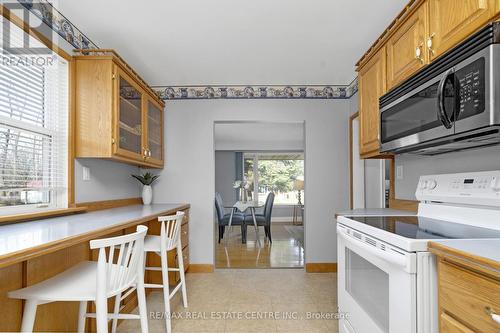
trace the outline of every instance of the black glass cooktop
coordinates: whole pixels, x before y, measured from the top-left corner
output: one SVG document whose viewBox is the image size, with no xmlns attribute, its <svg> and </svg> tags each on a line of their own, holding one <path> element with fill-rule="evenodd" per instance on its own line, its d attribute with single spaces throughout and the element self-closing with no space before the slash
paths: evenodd
<svg viewBox="0 0 500 333">
<path fill-rule="evenodd" d="M 475 238 L 500 238 L 500 230 L 496 230 L 478 227 L 423 217 L 413 216 L 350 216 L 349 219 L 375 227 L 400 236 L 412 239 L 439 239 L 458 238 L 462 239 Z"/>
</svg>

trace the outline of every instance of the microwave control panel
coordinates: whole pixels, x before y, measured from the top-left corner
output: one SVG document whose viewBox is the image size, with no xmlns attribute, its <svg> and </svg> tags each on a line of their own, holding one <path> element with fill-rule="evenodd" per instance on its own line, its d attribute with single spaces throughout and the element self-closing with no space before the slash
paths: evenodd
<svg viewBox="0 0 500 333">
<path fill-rule="evenodd" d="M 456 71 L 455 74 L 459 83 L 459 87 L 457 87 L 459 98 L 459 109 L 458 118 L 461 119 L 475 115 L 484 111 L 485 109 L 485 58 L 479 58 L 479 59 Z"/>
<path fill-rule="evenodd" d="M 454 203 L 462 203 L 476 205 L 500 206 L 500 171 L 494 171 L 463 173 L 435 175 L 421 176 L 417 186 L 416 195 L 417 199 L 421 201 L 432 201 Z"/>
</svg>

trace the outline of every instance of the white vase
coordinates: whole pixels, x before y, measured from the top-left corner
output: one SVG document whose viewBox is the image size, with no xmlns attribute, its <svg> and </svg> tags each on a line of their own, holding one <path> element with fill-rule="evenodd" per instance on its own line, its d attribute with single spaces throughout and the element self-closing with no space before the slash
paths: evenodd
<svg viewBox="0 0 500 333">
<path fill-rule="evenodd" d="M 143 186 L 142 195 L 142 200 L 144 205 L 150 205 L 152 201 L 152 195 L 153 197 L 152 191 L 152 187 L 149 185 L 145 185 Z"/>
</svg>

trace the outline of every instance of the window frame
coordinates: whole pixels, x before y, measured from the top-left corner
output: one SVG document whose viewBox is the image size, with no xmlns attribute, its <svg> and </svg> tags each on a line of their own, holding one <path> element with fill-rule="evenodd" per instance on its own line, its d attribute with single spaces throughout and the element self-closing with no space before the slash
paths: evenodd
<svg viewBox="0 0 500 333">
<path fill-rule="evenodd" d="M 66 174 L 67 178 L 67 187 L 65 200 L 67 204 L 67 208 L 50 207 L 33 209 L 28 211 L 24 209 L 15 209 L 3 211 L 11 215 L 4 214 L 0 215 L 0 223 L 6 223 L 19 222 L 40 217 L 45 217 L 58 216 L 68 214 L 85 210 L 85 207 L 76 207 L 75 202 L 75 178 L 74 164 L 75 154 L 74 124 L 75 114 L 75 63 L 73 57 L 48 38 L 40 31 L 32 27 L 26 22 L 13 13 L 7 8 L 0 3 L 0 11 L 2 18 L 9 21 L 21 29 L 27 34 L 40 42 L 67 62 L 67 84 L 68 88 L 67 103 L 68 107 L 67 114 L 67 170 Z M 37 126 L 37 131 L 41 130 Z M 25 124 L 22 128 L 26 128 Z"/>
<path fill-rule="evenodd" d="M 304 165 L 304 178 L 305 176 L 305 155 L 304 151 L 271 151 L 273 152 L 267 151 L 266 152 L 260 151 L 247 151 L 243 153 L 241 162 L 242 164 L 243 178 L 245 173 L 245 162 L 246 156 L 253 155 L 253 180 L 254 188 L 252 192 L 253 198 L 258 200 L 259 177 L 258 176 L 258 167 L 259 155 L 277 155 L 298 154 L 302 154 L 302 158 Z M 292 207 L 297 205 L 297 203 L 276 203 L 275 201 L 274 206 L 285 207 Z M 305 196 L 303 192 L 302 197 L 303 205 Z"/>
</svg>

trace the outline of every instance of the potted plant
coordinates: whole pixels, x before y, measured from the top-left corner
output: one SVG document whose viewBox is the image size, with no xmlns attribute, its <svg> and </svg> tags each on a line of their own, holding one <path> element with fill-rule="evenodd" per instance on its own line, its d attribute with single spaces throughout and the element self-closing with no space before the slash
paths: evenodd
<svg viewBox="0 0 500 333">
<path fill-rule="evenodd" d="M 146 174 L 138 175 L 131 175 L 132 177 L 136 179 L 143 184 L 142 196 L 142 200 L 144 205 L 150 205 L 152 201 L 152 189 L 151 185 L 159 178 L 159 175 L 153 175 L 149 172 L 144 173 Z"/>
</svg>

